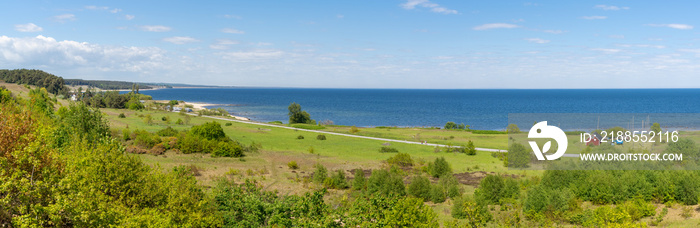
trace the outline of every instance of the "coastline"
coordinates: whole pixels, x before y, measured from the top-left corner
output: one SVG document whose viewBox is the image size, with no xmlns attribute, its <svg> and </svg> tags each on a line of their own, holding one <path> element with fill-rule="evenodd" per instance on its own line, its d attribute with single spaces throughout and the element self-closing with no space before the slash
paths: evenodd
<svg viewBox="0 0 700 228">
<path fill-rule="evenodd" d="M 183 107 L 187 105 L 191 105 L 193 110 L 196 111 L 209 109 L 206 107 L 211 106 L 217 106 L 220 104 L 216 104 L 197 102 L 191 102 L 183 101 L 179 103 L 181 103 Z M 237 120 L 248 121 L 250 121 L 250 118 L 242 116 L 238 116 L 229 114 L 229 116 Z"/>
</svg>

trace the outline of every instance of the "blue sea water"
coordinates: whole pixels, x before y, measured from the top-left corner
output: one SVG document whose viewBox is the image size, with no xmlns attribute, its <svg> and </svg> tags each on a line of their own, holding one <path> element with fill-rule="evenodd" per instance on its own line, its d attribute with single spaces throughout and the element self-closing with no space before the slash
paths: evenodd
<svg viewBox="0 0 700 228">
<path fill-rule="evenodd" d="M 509 113 L 700 113 L 700 89 L 539 89 L 531 90 L 509 89 L 437 90 L 403 89 L 307 89 L 285 88 L 181 88 L 141 91 L 157 100 L 179 100 L 217 104 L 209 108 L 223 108 L 235 115 L 244 116 L 257 121 L 280 121 L 287 122 L 287 106 L 293 102 L 298 103 L 317 121 L 330 120 L 339 125 L 374 126 L 443 126 L 448 121 L 470 125 L 472 129 L 484 129 L 497 130 L 504 129 L 508 124 Z"/>
</svg>

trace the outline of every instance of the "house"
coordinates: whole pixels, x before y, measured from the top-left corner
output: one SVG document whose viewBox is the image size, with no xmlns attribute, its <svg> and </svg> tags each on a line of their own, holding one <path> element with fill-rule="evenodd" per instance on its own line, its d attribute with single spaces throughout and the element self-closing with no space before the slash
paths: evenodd
<svg viewBox="0 0 700 228">
<path fill-rule="evenodd" d="M 173 110 L 175 112 L 179 112 L 183 109 L 180 107 L 174 107 Z"/>
<path fill-rule="evenodd" d="M 594 133 L 592 134 L 591 135 L 591 139 L 585 144 L 588 146 L 596 146 L 600 145 L 601 139 L 602 141 L 602 136 L 598 133 Z"/>
</svg>

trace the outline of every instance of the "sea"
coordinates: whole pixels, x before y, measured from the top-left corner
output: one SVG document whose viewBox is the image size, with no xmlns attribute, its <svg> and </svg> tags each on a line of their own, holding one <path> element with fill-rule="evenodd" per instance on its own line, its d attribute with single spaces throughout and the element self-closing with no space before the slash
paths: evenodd
<svg viewBox="0 0 700 228">
<path fill-rule="evenodd" d="M 234 115 L 247 117 L 252 120 L 264 122 L 277 121 L 288 122 L 288 106 L 295 101 L 317 121 L 329 120 L 338 125 L 350 125 L 366 127 L 386 126 L 407 127 L 443 127 L 447 121 L 469 125 L 471 129 L 490 130 L 503 130 L 510 123 L 517 123 L 523 125 L 533 125 L 532 118 L 517 119 L 523 115 L 531 117 L 546 116 L 546 114 L 581 114 L 586 117 L 587 126 L 601 127 L 601 114 L 620 113 L 627 114 L 622 122 L 606 123 L 607 117 L 603 115 L 603 125 L 619 125 L 626 124 L 635 127 L 642 127 L 650 122 L 660 122 L 667 127 L 700 129 L 700 89 L 454 89 L 318 89 L 296 88 L 174 88 L 170 89 L 145 90 L 140 93 L 150 95 L 156 100 L 179 100 L 215 104 L 207 108 L 222 108 Z M 570 129 L 584 129 L 587 127 L 574 126 Z"/>
</svg>

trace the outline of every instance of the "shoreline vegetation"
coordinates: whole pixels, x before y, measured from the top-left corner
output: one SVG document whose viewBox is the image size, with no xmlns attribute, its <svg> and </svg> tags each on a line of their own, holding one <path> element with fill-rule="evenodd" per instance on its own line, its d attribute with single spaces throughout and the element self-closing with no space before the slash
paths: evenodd
<svg viewBox="0 0 700 228">
<path fill-rule="evenodd" d="M 218 105 L 195 102 L 155 101 L 135 90 L 124 95 L 114 91 L 98 93 L 89 90 L 76 101 L 70 101 L 57 77 L 54 83 L 22 75 L 22 85 L 0 82 L 0 164 L 5 172 L 0 172 L 0 226 L 17 227 L 104 227 L 108 226 L 177 227 L 565 227 L 695 227 L 700 220 L 700 171 L 689 170 L 513 170 L 507 164 L 519 162 L 496 153 L 477 151 L 476 147 L 511 149 L 509 135 L 469 129 L 465 124 L 447 123 L 445 129 L 435 128 L 360 127 L 335 125 L 330 121 L 317 121 L 298 104 L 289 105 L 289 124 L 234 121 L 224 109 L 210 107 Z M 690 132 L 684 141 L 653 144 L 653 152 L 691 152 L 694 159 L 698 157 L 700 132 Z M 643 148 L 626 144 L 622 146 L 570 147 L 591 153 L 645 152 Z M 398 143 L 387 139 L 445 144 L 441 147 L 415 143 Z M 193 112 L 175 111 L 174 107 L 190 108 Z M 359 136 L 385 138 L 385 141 L 370 140 Z M 510 131 L 521 131 L 515 126 L 507 126 Z M 579 136 L 568 134 L 570 141 Z"/>
</svg>

